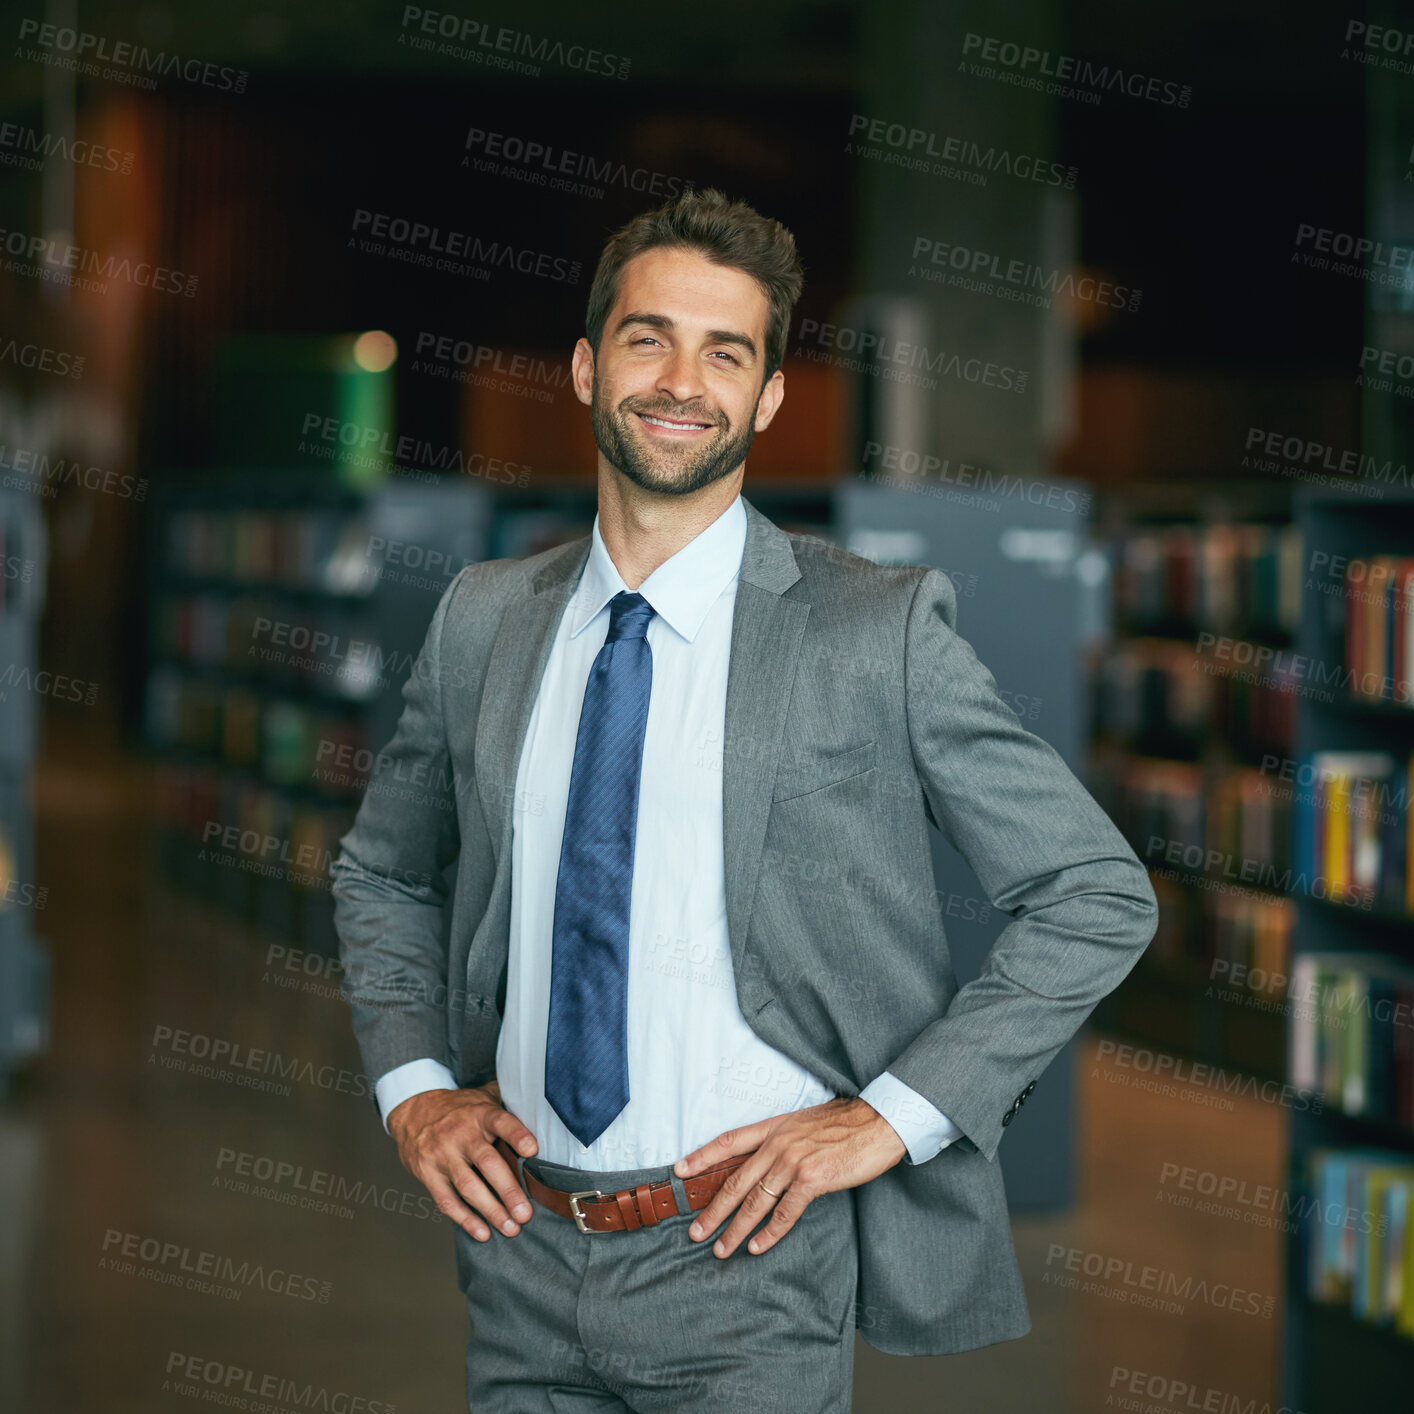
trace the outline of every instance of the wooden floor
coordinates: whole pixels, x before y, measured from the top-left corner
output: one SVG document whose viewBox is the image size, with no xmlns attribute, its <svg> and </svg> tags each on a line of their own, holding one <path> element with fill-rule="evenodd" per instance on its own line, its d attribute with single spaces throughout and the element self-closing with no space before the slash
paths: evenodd
<svg viewBox="0 0 1414 1414">
<path fill-rule="evenodd" d="M 429 1217 L 366 1097 L 353 1092 L 360 1063 L 338 988 L 270 964 L 271 940 L 234 926 L 211 909 L 156 886 L 145 831 L 150 778 L 138 763 L 69 745 L 40 775 L 38 881 L 50 890 L 36 922 L 53 951 L 55 1007 L 51 1049 L 0 1110 L 0 1409 L 36 1414 L 181 1414 L 222 1389 L 251 1401 L 288 1379 L 307 1402 L 273 1398 L 282 1407 L 346 1407 L 446 1414 L 463 1407 L 464 1317 L 448 1225 Z M 1054 1414 L 1099 1410 L 1275 1407 L 1281 1309 L 1281 1240 L 1275 1229 L 1177 1204 L 1173 1165 L 1255 1185 L 1281 1185 L 1286 1115 L 1278 1106 L 1237 1099 L 1231 1111 L 1139 1089 L 1140 1073 L 1100 1061 L 1092 1037 L 1080 1058 L 1082 1203 L 1063 1220 L 1019 1219 L 1014 1228 L 1034 1323 L 1028 1338 L 954 1357 L 898 1359 L 858 1343 L 855 1409 Z M 301 1065 L 284 1095 L 264 1092 L 172 1064 L 203 1064 L 176 1050 L 177 1033 L 272 1051 Z M 1180 1313 L 1144 1305 L 1158 1281 L 1189 1291 Z M 359 1196 L 332 1211 L 280 1201 L 280 1194 L 319 1205 L 335 1183 Z M 269 1193 L 253 1174 L 283 1162 L 303 1171 Z M 1266 1297 L 1270 1314 L 1235 1310 Z"/>
</svg>

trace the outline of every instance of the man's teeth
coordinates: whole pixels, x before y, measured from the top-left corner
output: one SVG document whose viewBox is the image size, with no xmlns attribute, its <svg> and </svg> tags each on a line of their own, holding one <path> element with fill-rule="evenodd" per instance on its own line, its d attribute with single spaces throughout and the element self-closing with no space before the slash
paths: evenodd
<svg viewBox="0 0 1414 1414">
<path fill-rule="evenodd" d="M 706 424 L 686 422 L 676 422 L 648 415 L 640 414 L 642 420 L 671 429 L 679 429 L 690 428 L 703 429 L 711 424 Z"/>
</svg>

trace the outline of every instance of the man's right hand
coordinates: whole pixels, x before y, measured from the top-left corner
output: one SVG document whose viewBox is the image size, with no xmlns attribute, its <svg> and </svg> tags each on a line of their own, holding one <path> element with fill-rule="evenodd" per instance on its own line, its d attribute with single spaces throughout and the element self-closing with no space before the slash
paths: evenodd
<svg viewBox="0 0 1414 1414">
<path fill-rule="evenodd" d="M 387 1117 L 388 1130 L 397 1142 L 401 1163 L 428 1189 L 440 1211 L 481 1242 L 491 1238 L 486 1221 L 510 1237 L 532 1216 L 530 1201 L 517 1182 L 512 1168 L 493 1144 L 498 1136 L 525 1157 L 534 1156 L 539 1146 L 526 1126 L 502 1106 L 496 1081 L 482 1087 L 421 1092 L 398 1104 Z"/>
</svg>

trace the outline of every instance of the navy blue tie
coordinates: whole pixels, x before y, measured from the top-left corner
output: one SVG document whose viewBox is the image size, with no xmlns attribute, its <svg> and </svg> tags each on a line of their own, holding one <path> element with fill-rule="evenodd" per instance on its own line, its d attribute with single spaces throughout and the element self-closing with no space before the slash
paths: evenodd
<svg viewBox="0 0 1414 1414">
<path fill-rule="evenodd" d="M 651 692 L 652 654 L 645 634 L 655 611 L 640 594 L 623 591 L 611 600 L 608 635 L 592 666 L 584 695 L 571 776 L 556 892 L 545 1079 L 545 1097 L 571 1133 L 584 1145 L 593 1144 L 628 1103 L 627 983 L 631 889 L 643 744 Z"/>
</svg>

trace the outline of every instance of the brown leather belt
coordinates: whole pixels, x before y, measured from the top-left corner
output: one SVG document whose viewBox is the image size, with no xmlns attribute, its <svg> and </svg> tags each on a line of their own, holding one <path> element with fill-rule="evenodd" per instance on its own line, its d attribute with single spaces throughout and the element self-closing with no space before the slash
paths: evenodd
<svg viewBox="0 0 1414 1414">
<path fill-rule="evenodd" d="M 654 1226 L 664 1218 L 676 1215 L 680 1212 L 671 1179 L 646 1183 L 612 1193 L 590 1190 L 567 1192 L 549 1187 L 517 1163 L 519 1157 L 504 1140 L 497 1138 L 494 1142 L 531 1198 L 563 1217 L 573 1220 L 581 1232 L 595 1234 L 628 1231 Z M 728 1160 L 681 1181 L 687 1194 L 689 1211 L 699 1211 L 708 1205 L 730 1173 L 746 1162 L 744 1156 Z"/>
</svg>

